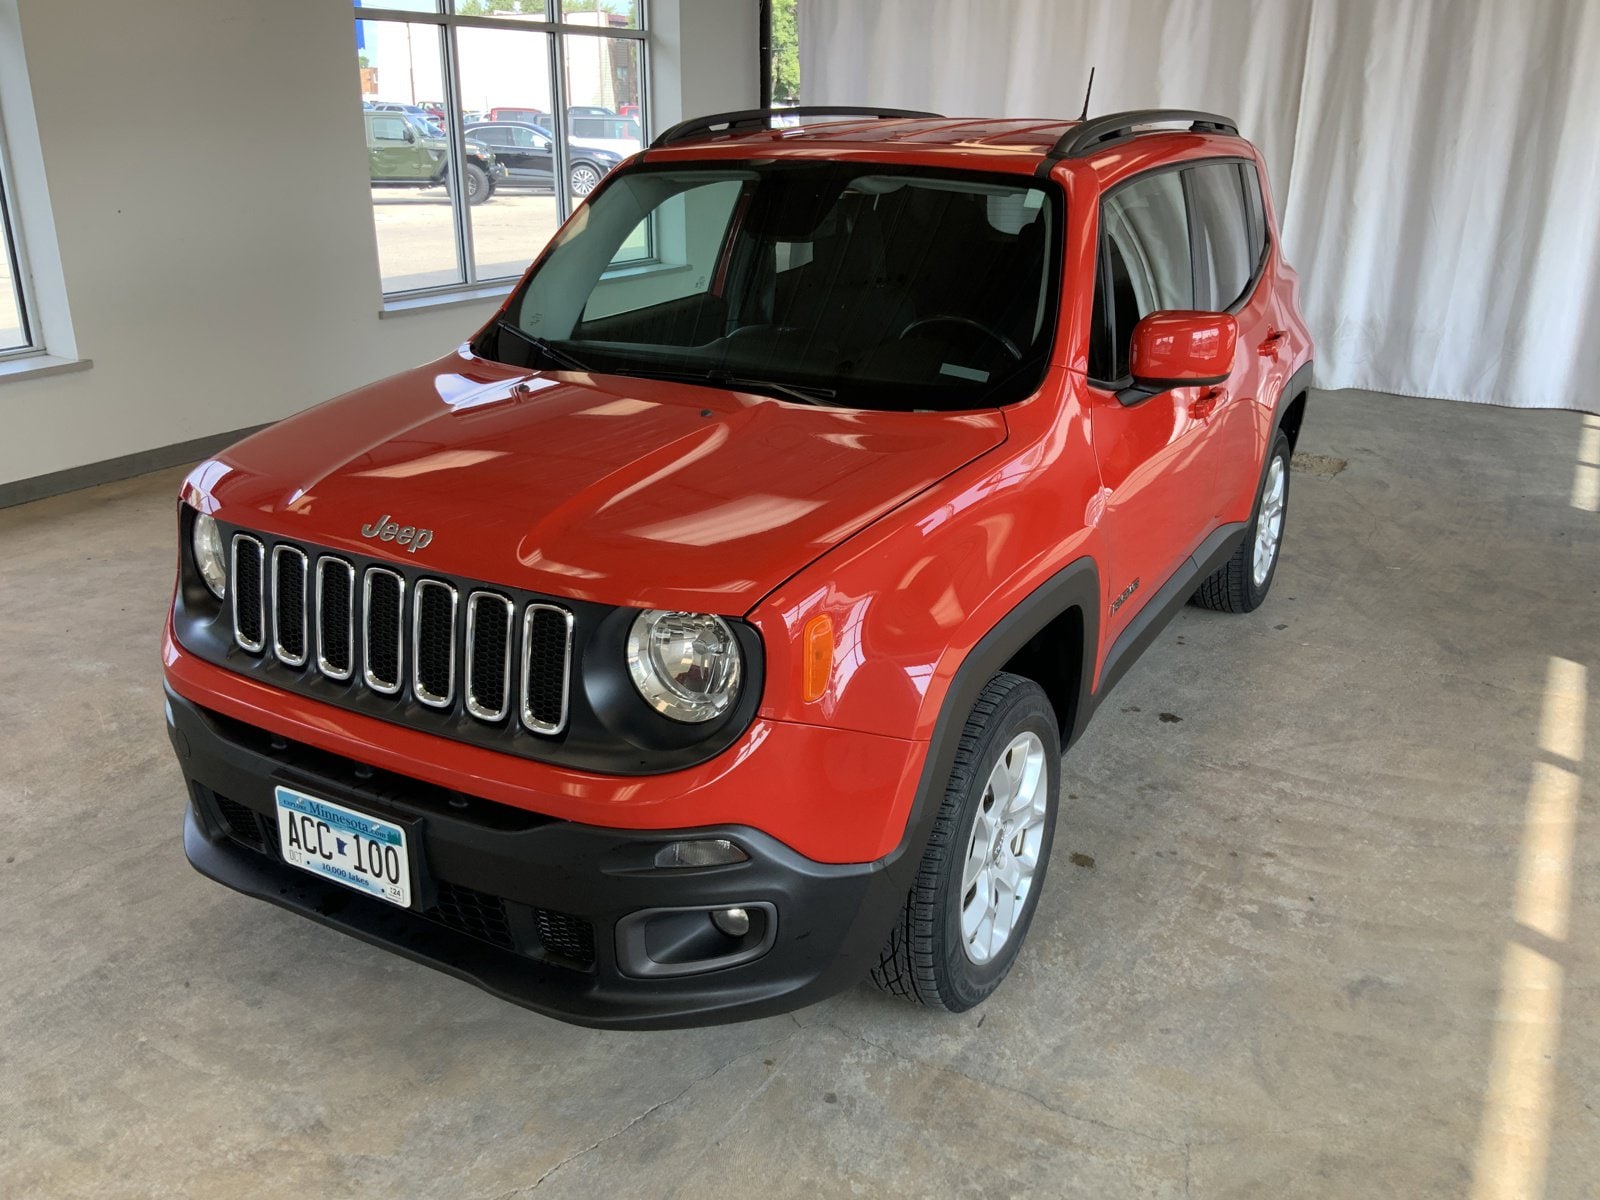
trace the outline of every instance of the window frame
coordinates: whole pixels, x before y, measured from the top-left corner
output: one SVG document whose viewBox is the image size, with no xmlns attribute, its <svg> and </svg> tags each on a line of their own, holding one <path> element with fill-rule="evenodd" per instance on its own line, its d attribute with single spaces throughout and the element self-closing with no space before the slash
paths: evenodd
<svg viewBox="0 0 1600 1200">
<path fill-rule="evenodd" d="M 91 360 L 80 357 L 62 265 L 27 61 L 23 50 L 17 0 L 0 0 L 0 159 L 0 187 L 3 191 L 10 254 L 28 344 L 0 352 L 0 384 L 91 367 Z"/>
<path fill-rule="evenodd" d="M 1201 166 L 1232 165 L 1247 168 L 1252 172 L 1261 201 L 1261 241 L 1251 274 L 1240 297 L 1228 308 L 1213 311 L 1235 315 L 1251 302 L 1262 282 L 1274 242 L 1271 224 L 1267 217 L 1264 187 L 1256 160 L 1246 155 L 1215 155 L 1165 163 L 1124 179 L 1102 192 L 1098 200 L 1095 261 L 1096 267 L 1095 283 L 1091 295 L 1091 348 L 1097 301 L 1100 309 L 1099 318 L 1108 332 L 1114 361 L 1117 335 L 1109 289 L 1101 290 L 1100 283 L 1109 273 L 1108 246 L 1105 231 L 1105 202 L 1123 190 L 1158 175 L 1177 171 L 1182 177 L 1192 294 L 1198 296 L 1200 288 L 1200 265 L 1193 234 L 1195 214 L 1191 185 L 1186 173 Z M 1091 369 L 1087 374 L 1089 383 L 1099 389 L 1116 392 L 1127 389 L 1134 381 L 1130 372 L 1117 379 L 1100 378 Z M 1246 204 L 1246 231 L 1252 235 L 1247 193 L 1241 192 L 1241 201 Z"/>
<path fill-rule="evenodd" d="M 467 161 L 458 30 L 472 28 L 547 35 L 545 47 L 552 95 L 550 117 L 554 166 L 553 194 L 559 226 L 567 220 L 575 207 L 567 185 L 573 159 L 568 118 L 566 47 L 568 37 L 636 42 L 639 47 L 639 125 L 644 134 L 641 149 L 648 147 L 652 130 L 649 52 L 649 0 L 637 0 L 638 26 L 621 28 L 574 24 L 563 19 L 562 0 L 541 0 L 545 15 L 521 14 L 515 23 L 499 17 L 456 13 L 457 0 L 438 0 L 435 12 L 385 7 L 377 0 L 369 8 L 358 1 L 352 5 L 353 20 L 436 26 L 439 30 L 444 105 L 450 118 L 445 129 L 451 178 L 461 179 L 461 164 Z M 472 219 L 464 198 L 451 193 L 451 215 L 460 279 L 446 284 L 385 291 L 380 267 L 379 292 L 386 311 L 406 310 L 432 301 L 444 303 L 478 295 L 512 290 L 521 276 L 497 276 L 485 279 L 478 276 Z M 655 262 L 653 237 L 647 247 L 647 256 L 633 264 L 641 267 Z"/>
<path fill-rule="evenodd" d="M 32 357 L 45 353 L 38 332 L 25 246 L 21 234 L 13 186 L 8 143 L 0 124 L 0 254 L 6 258 L 11 274 L 11 286 L 17 307 L 22 341 L 20 345 L 13 347 L 0 346 L 0 364 Z"/>
</svg>

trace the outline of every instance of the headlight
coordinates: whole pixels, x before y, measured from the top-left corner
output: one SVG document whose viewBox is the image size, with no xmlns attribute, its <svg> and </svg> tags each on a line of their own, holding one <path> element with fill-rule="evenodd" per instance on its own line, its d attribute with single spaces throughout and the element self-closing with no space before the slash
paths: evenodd
<svg viewBox="0 0 1600 1200">
<path fill-rule="evenodd" d="M 663 715 L 684 723 L 702 723 L 720 716 L 732 706 L 738 694 L 742 674 L 740 650 L 732 629 L 719 617 L 707 614 L 646 610 L 632 623 L 627 646 L 628 665 L 634 684 L 647 703 Z"/>
<path fill-rule="evenodd" d="M 219 600 L 224 598 L 226 583 L 226 559 L 221 532 L 215 518 L 205 514 L 197 514 L 193 524 L 191 540 L 194 562 L 201 577 L 208 588 Z"/>
</svg>

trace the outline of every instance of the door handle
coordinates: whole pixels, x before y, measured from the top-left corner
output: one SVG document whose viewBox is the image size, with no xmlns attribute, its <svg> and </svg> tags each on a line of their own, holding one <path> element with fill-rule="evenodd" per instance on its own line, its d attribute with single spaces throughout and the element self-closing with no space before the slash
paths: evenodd
<svg viewBox="0 0 1600 1200">
<path fill-rule="evenodd" d="M 1196 420 L 1202 420 L 1210 416 L 1220 402 L 1226 398 L 1227 393 L 1225 388 L 1219 387 L 1214 387 L 1207 390 L 1205 394 L 1190 404 L 1188 410 L 1190 418 Z"/>
<path fill-rule="evenodd" d="M 1262 342 L 1258 348 L 1258 352 L 1262 357 L 1273 358 L 1277 357 L 1288 335 L 1286 331 L 1272 330 L 1266 340 Z"/>
</svg>

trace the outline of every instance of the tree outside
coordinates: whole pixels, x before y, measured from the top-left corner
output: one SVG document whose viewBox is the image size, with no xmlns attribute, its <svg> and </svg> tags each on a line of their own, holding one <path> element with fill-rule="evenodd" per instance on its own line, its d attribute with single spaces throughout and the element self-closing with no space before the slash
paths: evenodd
<svg viewBox="0 0 1600 1200">
<path fill-rule="evenodd" d="M 772 0 L 770 44 L 772 72 L 771 91 L 773 102 L 779 104 L 798 103 L 800 94 L 800 69 L 796 20 L 796 0 Z"/>
</svg>

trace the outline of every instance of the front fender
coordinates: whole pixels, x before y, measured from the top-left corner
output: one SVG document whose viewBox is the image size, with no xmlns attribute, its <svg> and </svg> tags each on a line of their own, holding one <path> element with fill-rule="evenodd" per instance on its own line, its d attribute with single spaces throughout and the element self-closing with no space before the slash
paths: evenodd
<svg viewBox="0 0 1600 1200">
<path fill-rule="evenodd" d="M 956 677 L 993 630 L 1080 559 L 1091 564 L 1074 572 L 1074 595 L 1091 633 L 1082 661 L 1093 666 L 1098 648 L 1098 615 L 1106 599 L 1092 564 L 1101 554 L 1099 474 L 1093 460 L 1080 377 L 1065 372 L 1057 387 L 1005 411 L 1008 440 L 835 548 L 765 598 L 747 616 L 760 630 L 767 653 L 767 686 L 760 712 L 769 718 L 845 728 L 922 741 L 932 738 Z M 820 699 L 803 699 L 801 642 L 806 624 L 819 614 L 831 618 L 835 641 L 831 677 Z M 1038 630 L 1027 629 L 1012 654 Z"/>
</svg>

